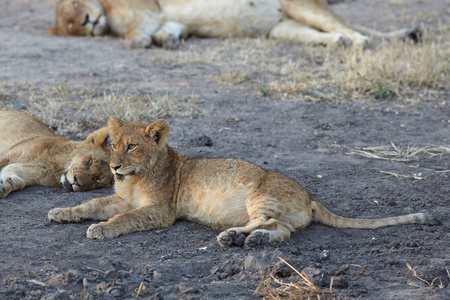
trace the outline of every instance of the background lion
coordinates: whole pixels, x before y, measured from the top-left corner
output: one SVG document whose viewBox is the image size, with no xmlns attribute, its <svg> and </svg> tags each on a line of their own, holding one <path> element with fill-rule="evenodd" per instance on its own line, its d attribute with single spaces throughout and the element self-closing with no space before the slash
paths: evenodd
<svg viewBox="0 0 450 300">
<path fill-rule="evenodd" d="M 57 135 L 38 119 L 26 113 L 17 111 L 0 111 L 0 170 L 0 198 L 6 197 L 10 193 L 31 185 L 40 185 L 54 187 L 61 185 L 68 191 L 84 191 L 112 185 L 113 177 L 109 169 L 108 163 L 110 158 L 109 147 L 109 134 L 106 128 L 99 129 L 87 137 L 85 141 L 79 142 Z"/>
<path fill-rule="evenodd" d="M 133 122 L 125 125 L 117 119 L 109 118 L 108 126 L 112 136 L 110 166 L 115 176 L 115 195 L 103 198 L 98 198 L 72 208 L 55 208 L 48 213 L 49 220 L 59 222 L 79 222 L 86 219 L 110 220 L 89 226 L 86 237 L 93 239 L 113 238 L 125 233 L 170 226 L 179 218 L 195 221 L 212 227 L 226 230 L 219 234 L 217 238 L 220 245 L 224 247 L 232 245 L 254 247 L 268 242 L 289 240 L 291 232 L 307 227 L 313 218 L 329 226 L 349 228 L 376 228 L 384 226 L 413 223 L 434 225 L 440 222 L 425 214 L 417 213 L 395 217 L 376 219 L 356 219 L 341 217 L 331 212 L 311 195 L 296 181 L 282 174 L 264 170 L 257 166 L 241 159 L 213 159 L 185 157 L 168 146 L 167 141 L 170 130 L 168 122 L 164 120 L 158 120 L 150 124 L 143 122 Z"/>
<path fill-rule="evenodd" d="M 61 0 L 56 9 L 55 27 L 49 28 L 46 33 L 59 35 L 96 36 L 111 33 L 125 38 L 127 46 L 134 48 L 148 48 L 153 42 L 166 48 L 176 48 L 180 43 L 180 39 L 192 35 L 203 37 L 252 37 L 263 36 L 271 38 L 318 44 L 349 44 L 366 45 L 369 39 L 368 35 L 381 37 L 404 36 L 410 35 L 415 41 L 420 37 L 415 30 L 404 29 L 396 32 L 384 33 L 360 27 L 359 31 L 331 12 L 326 0 Z"/>
</svg>

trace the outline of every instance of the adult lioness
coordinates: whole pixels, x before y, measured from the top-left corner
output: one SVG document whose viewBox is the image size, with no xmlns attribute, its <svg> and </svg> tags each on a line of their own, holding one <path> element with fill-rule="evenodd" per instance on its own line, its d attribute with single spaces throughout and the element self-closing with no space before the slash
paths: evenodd
<svg viewBox="0 0 450 300">
<path fill-rule="evenodd" d="M 26 113 L 17 111 L 0 111 L 0 199 L 12 192 L 22 189 L 26 186 L 37 185 L 56 187 L 62 184 L 67 191 L 83 191 L 108 186 L 113 183 L 113 176 L 109 167 L 110 152 L 109 147 L 109 134 L 107 128 L 99 129 L 87 137 L 85 141 L 79 142 L 57 135 L 38 119 Z"/>
<path fill-rule="evenodd" d="M 240 245 L 254 247 L 261 243 L 286 240 L 295 229 L 301 229 L 307 226 L 313 218 L 329 226 L 355 228 L 375 228 L 383 226 L 412 223 L 425 224 L 437 224 L 436 220 L 422 213 L 379 219 L 353 219 L 341 217 L 329 211 L 294 180 L 281 174 L 267 171 L 251 163 L 238 159 L 220 159 L 188 158 L 176 152 L 166 144 L 170 129 L 166 120 L 158 120 L 150 124 L 143 122 L 133 122 L 125 125 L 117 119 L 109 118 L 108 125 L 112 138 L 111 147 L 112 151 L 110 166 L 115 176 L 115 195 L 103 198 L 98 198 L 73 208 L 55 208 L 48 213 L 49 220 L 59 222 L 78 222 L 85 219 L 108 220 L 88 227 L 87 237 L 93 239 L 112 238 L 127 233 L 172 225 L 176 219 L 183 218 L 226 230 L 218 235 L 217 240 L 221 246 Z"/>
<path fill-rule="evenodd" d="M 56 9 L 55 27 L 49 28 L 46 33 L 61 35 L 96 36 L 109 32 L 125 38 L 127 46 L 139 48 L 149 47 L 152 42 L 162 45 L 167 48 L 173 48 L 178 46 L 181 38 L 191 35 L 203 37 L 246 37 L 267 36 L 271 38 L 320 44 L 351 43 L 365 45 L 369 39 L 367 35 L 386 37 L 413 34 L 413 30 L 406 29 L 391 33 L 383 33 L 363 28 L 359 28 L 364 34 L 359 33 L 348 24 L 331 12 L 326 0 L 61 0 Z"/>
</svg>

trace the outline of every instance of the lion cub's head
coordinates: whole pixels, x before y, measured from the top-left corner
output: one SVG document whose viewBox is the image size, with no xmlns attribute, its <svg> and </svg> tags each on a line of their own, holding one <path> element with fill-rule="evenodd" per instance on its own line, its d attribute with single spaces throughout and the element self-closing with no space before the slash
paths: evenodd
<svg viewBox="0 0 450 300">
<path fill-rule="evenodd" d="M 61 0 L 57 6 L 56 10 L 55 27 L 47 29 L 46 33 L 49 34 L 72 36 L 94 36 L 103 35 L 107 29 L 107 21 L 103 7 L 99 0 Z"/>
<path fill-rule="evenodd" d="M 134 175 L 149 171 L 157 164 L 158 160 L 163 154 L 167 153 L 167 138 L 170 132 L 170 126 L 166 120 L 157 120 L 150 124 L 143 122 L 132 122 L 124 125 L 119 119 L 109 118 L 108 125 L 112 139 L 111 148 L 111 158 L 110 165 L 111 169 L 114 174 L 117 181 L 122 181 L 128 179 Z"/>
<path fill-rule="evenodd" d="M 111 185 L 113 182 L 113 175 L 111 172 L 109 167 L 110 153 L 109 147 L 110 143 L 109 133 L 107 128 L 103 128 L 96 131 L 85 139 L 80 146 L 76 148 L 74 155 L 69 163 L 65 172 L 60 179 L 61 185 L 68 191 L 85 191 L 105 187 Z"/>
</svg>

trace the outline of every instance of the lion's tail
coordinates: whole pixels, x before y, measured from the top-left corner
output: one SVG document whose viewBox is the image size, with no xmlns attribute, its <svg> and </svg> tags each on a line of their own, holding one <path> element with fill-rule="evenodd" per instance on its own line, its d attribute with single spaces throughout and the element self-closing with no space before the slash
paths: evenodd
<svg viewBox="0 0 450 300">
<path fill-rule="evenodd" d="M 439 225 L 442 223 L 435 218 L 427 214 L 421 213 L 417 213 L 393 217 L 370 219 L 362 219 L 346 218 L 335 214 L 328 210 L 325 206 L 315 199 L 313 199 L 312 203 L 313 215 L 314 219 L 328 226 L 344 228 L 354 228 L 371 229 L 388 226 L 403 224 L 416 224 Z"/>
</svg>

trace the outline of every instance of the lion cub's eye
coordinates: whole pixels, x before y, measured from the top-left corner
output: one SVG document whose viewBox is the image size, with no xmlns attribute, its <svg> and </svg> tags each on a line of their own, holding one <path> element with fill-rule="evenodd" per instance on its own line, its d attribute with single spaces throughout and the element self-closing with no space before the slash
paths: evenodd
<svg viewBox="0 0 450 300">
<path fill-rule="evenodd" d="M 137 145 L 135 144 L 129 144 L 128 146 L 128 150 L 134 150 L 135 149 Z"/>
</svg>

